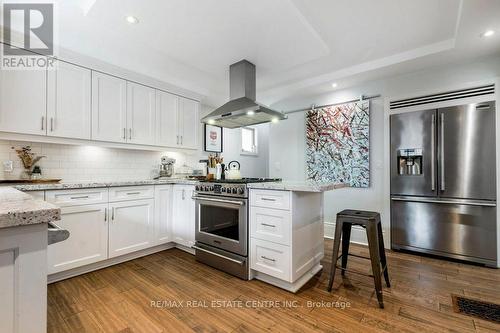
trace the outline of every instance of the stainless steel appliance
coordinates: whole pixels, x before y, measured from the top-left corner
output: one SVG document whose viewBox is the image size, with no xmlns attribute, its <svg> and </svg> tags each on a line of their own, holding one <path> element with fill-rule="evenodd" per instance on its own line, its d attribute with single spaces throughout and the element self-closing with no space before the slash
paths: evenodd
<svg viewBox="0 0 500 333">
<path fill-rule="evenodd" d="M 167 157 L 168 156 L 165 156 L 161 157 L 161 163 L 159 167 L 159 178 L 166 177 L 171 177 L 173 174 L 174 169 L 174 165 L 176 161 L 175 159 Z"/>
<path fill-rule="evenodd" d="M 238 62 L 230 65 L 230 101 L 221 106 L 206 116 L 201 119 L 202 122 L 213 125 L 229 128 L 236 128 L 287 119 L 287 116 L 281 112 L 270 109 L 270 108 L 256 102 L 256 73 L 255 65 L 246 60 L 242 60 Z"/>
<path fill-rule="evenodd" d="M 480 263 L 490 266 L 497 267 L 496 194 L 495 102 L 483 103 L 397 114 L 390 117 L 391 142 L 391 239 L 392 249 L 403 249 L 432 254 Z"/>
<path fill-rule="evenodd" d="M 281 181 L 278 179 L 243 178 L 235 180 L 221 180 L 217 182 L 203 182 L 196 186 L 194 198 L 196 205 L 195 215 L 196 221 L 195 237 L 196 243 L 193 247 L 196 251 L 196 259 L 199 261 L 227 272 L 243 279 L 248 279 L 249 270 L 248 257 L 248 192 L 246 184 L 252 182 L 258 182 Z"/>
</svg>

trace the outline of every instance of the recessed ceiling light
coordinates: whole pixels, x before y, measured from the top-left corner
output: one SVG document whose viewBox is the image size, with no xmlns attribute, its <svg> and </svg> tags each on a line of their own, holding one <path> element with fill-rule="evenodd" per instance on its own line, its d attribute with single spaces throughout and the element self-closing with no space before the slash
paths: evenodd
<svg viewBox="0 0 500 333">
<path fill-rule="evenodd" d="M 332 88 L 337 88 L 338 84 L 336 83 L 332 83 L 331 87 L 332 85 Z"/>
<path fill-rule="evenodd" d="M 490 37 L 494 35 L 495 33 L 495 31 L 493 30 L 488 30 L 484 32 L 481 35 L 481 37 Z"/>
<path fill-rule="evenodd" d="M 247 115 L 251 115 L 250 116 L 255 114 L 255 111 L 249 111 L 248 110 Z"/>
<path fill-rule="evenodd" d="M 208 124 L 212 124 L 211 125 L 215 123 L 215 120 L 213 119 L 209 119 L 208 122 Z"/>
<path fill-rule="evenodd" d="M 127 16 L 126 19 L 127 22 L 131 24 L 137 24 L 139 21 L 137 17 L 133 16 Z"/>
<path fill-rule="evenodd" d="M 275 117 L 274 118 L 273 117 L 271 121 L 273 122 L 271 123 L 276 123 L 280 120 L 276 117 Z"/>
</svg>

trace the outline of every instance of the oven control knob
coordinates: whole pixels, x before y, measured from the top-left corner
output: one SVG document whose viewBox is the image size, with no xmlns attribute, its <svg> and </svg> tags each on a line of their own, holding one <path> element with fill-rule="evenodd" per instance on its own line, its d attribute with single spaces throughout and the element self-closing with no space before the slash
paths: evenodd
<svg viewBox="0 0 500 333">
<path fill-rule="evenodd" d="M 226 188 L 224 187 L 222 187 L 221 190 L 221 192 L 225 193 L 226 192 Z"/>
<path fill-rule="evenodd" d="M 200 186 L 198 185 L 196 185 L 195 188 L 196 191 L 199 191 L 200 190 Z"/>
<path fill-rule="evenodd" d="M 210 186 L 210 191 L 214 191 L 214 186 Z"/>
<path fill-rule="evenodd" d="M 243 193 L 244 195 L 244 189 L 242 188 L 238 188 L 238 194 L 242 195 Z"/>
<path fill-rule="evenodd" d="M 209 191 L 209 187 L 208 186 L 204 186 L 204 191 Z"/>
<path fill-rule="evenodd" d="M 237 194 L 237 189 L 235 188 L 233 188 L 232 191 L 233 194 Z"/>
</svg>

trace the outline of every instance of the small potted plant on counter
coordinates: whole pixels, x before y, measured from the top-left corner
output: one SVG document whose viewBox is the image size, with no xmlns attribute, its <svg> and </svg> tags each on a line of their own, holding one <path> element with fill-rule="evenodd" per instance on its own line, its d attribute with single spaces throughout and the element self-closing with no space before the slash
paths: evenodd
<svg viewBox="0 0 500 333">
<path fill-rule="evenodd" d="M 40 167 L 36 166 L 36 163 L 45 156 L 36 156 L 36 154 L 32 152 L 30 146 L 25 146 L 20 149 L 15 150 L 18 156 L 21 160 L 24 166 L 24 170 L 21 175 L 21 179 L 32 179 L 33 176 L 38 179 L 41 175 L 41 171 Z M 36 167 L 36 172 L 34 172 Z"/>
</svg>

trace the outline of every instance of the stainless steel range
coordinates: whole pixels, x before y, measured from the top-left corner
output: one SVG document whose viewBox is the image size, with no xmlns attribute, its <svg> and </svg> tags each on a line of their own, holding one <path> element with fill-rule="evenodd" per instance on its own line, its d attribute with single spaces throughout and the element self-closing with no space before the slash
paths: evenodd
<svg viewBox="0 0 500 333">
<path fill-rule="evenodd" d="M 196 205 L 196 226 L 195 237 L 196 243 L 193 247 L 196 251 L 197 260 L 243 279 L 248 279 L 249 268 L 248 263 L 248 194 L 247 183 L 280 181 L 282 179 L 245 178 L 237 180 L 220 180 L 216 182 L 204 182 L 196 186 L 194 198 Z"/>
</svg>

